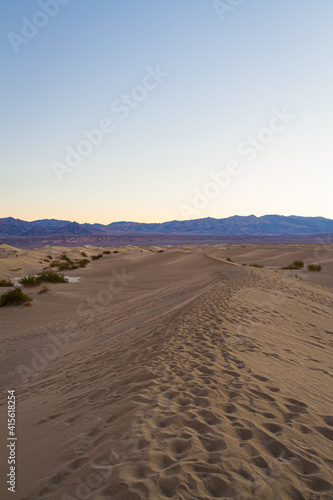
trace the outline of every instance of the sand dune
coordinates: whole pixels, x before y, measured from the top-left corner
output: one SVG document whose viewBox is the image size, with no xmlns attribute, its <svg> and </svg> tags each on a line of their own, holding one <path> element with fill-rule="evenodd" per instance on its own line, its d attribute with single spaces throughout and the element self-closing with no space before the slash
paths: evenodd
<svg viewBox="0 0 333 500">
<path fill-rule="evenodd" d="M 233 246 L 209 246 L 126 248 L 71 273 L 81 279 L 77 283 L 50 285 L 50 293 L 39 295 L 37 290 L 28 291 L 33 299 L 31 308 L 0 308 L 2 361 L 1 366 L 2 394 L 10 388 L 16 389 L 18 404 L 18 478 L 16 498 L 27 500 L 112 499 L 264 499 L 333 499 L 333 382 L 332 291 L 330 278 L 332 270 L 332 253 L 325 255 L 323 274 L 297 279 L 294 274 L 274 269 L 297 258 L 313 258 L 315 249 L 311 246 Z M 42 256 L 64 251 L 56 247 L 29 251 L 21 257 L 8 254 L 10 249 L 1 247 L 4 255 L 0 260 L 1 277 L 13 277 L 13 262 L 21 260 L 22 271 L 29 269 L 38 272 Z M 257 269 L 240 264 L 259 261 L 273 269 Z M 2 481 L 0 498 L 12 498 Z M 67 255 L 80 255 L 81 248 L 70 248 Z M 1 460 L 1 470 L 7 470 L 5 455 Z M 0 431 L 3 443 L 7 435 L 3 427 Z M 84 248 L 90 255 L 97 250 Z M 229 255 L 235 263 L 224 261 Z"/>
</svg>

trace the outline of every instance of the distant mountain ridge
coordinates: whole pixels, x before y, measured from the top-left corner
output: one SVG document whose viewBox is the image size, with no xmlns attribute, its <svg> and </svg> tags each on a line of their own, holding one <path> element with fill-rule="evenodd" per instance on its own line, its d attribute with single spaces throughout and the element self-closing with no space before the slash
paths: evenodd
<svg viewBox="0 0 333 500">
<path fill-rule="evenodd" d="M 133 234 L 172 235 L 303 235 L 309 235 L 333 233 L 333 220 L 320 217 L 311 217 L 268 215 L 257 217 L 253 215 L 247 216 L 236 216 L 221 219 L 207 218 L 181 221 L 175 220 L 162 223 L 141 223 L 121 221 L 105 225 L 97 223 L 93 224 L 86 223 L 82 224 L 64 220 L 48 219 L 38 220 L 30 222 L 10 217 L 0 219 L 0 243 L 4 243 L 6 237 L 18 237 L 23 239 L 30 237 L 55 237 L 60 235 L 77 236 Z"/>
</svg>

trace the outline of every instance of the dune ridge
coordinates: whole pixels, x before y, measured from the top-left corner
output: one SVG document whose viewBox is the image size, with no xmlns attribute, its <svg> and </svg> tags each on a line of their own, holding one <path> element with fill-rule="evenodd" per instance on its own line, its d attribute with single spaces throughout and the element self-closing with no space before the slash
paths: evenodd
<svg viewBox="0 0 333 500">
<path fill-rule="evenodd" d="M 333 499 L 332 454 L 333 427 L 332 360 L 332 290 L 270 269 L 256 269 L 225 262 L 226 252 L 220 248 L 168 248 L 163 254 L 143 253 L 134 248 L 98 262 L 81 272 L 80 282 L 52 287 L 51 294 L 35 299 L 31 308 L 18 309 L 14 319 L 11 309 L 1 312 L 6 327 L 1 342 L 4 347 L 1 374 L 17 388 L 20 402 L 19 496 L 22 500 L 90 498 L 95 500 L 164 498 L 187 499 L 233 498 L 240 499 Z M 17 370 L 18 365 L 31 366 L 31 351 L 41 352 L 54 336 L 66 330 L 71 320 L 80 334 L 72 338 L 44 368 L 23 382 Z M 100 300 L 98 313 L 77 316 L 77 306 L 106 288 L 113 271 L 124 269 L 128 279 L 104 306 Z M 46 306 L 54 319 L 50 324 L 42 311 Z M 63 308 L 64 296 L 69 309 Z"/>
</svg>

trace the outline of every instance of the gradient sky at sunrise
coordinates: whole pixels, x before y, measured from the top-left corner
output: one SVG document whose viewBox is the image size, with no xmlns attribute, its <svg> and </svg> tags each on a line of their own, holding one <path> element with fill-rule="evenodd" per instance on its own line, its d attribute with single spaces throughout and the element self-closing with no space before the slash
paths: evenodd
<svg viewBox="0 0 333 500">
<path fill-rule="evenodd" d="M 23 2 L 0 0 L 1 14 L 1 170 L 0 218 L 11 216 L 27 220 L 49 218 L 106 223 L 119 220 L 155 222 L 177 219 L 271 214 L 333 217 L 332 193 L 333 41 L 333 0 L 281 0 L 277 2 L 262 0 L 226 1 L 196 0 L 27 0 Z"/>
</svg>

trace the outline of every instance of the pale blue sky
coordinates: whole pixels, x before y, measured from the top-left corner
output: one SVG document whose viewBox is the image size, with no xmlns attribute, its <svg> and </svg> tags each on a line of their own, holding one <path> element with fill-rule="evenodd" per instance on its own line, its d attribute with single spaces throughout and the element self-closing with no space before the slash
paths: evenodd
<svg viewBox="0 0 333 500">
<path fill-rule="evenodd" d="M 118 220 L 158 222 L 174 219 L 274 214 L 333 217 L 332 193 L 333 37 L 333 2 L 329 0 L 306 1 L 302 0 L 245 0 L 223 14 L 211 0 L 66 0 L 14 1 L 0 0 L 1 14 L 1 169 L 0 217 L 12 216 L 27 220 L 50 218 L 107 223 Z M 104 119 L 112 120 L 112 132 L 102 134 L 101 144 L 89 146 L 91 150 L 74 169 L 66 162 L 67 147 L 76 150 L 85 138 L 83 131 L 96 129 Z M 225 170 L 229 161 L 237 161 L 238 169 L 226 184 L 207 187 L 212 181 L 210 174 Z M 276 112 L 283 113 L 284 108 L 293 117 L 277 131 L 266 131 Z M 259 135 L 257 154 L 244 153 L 246 143 Z M 132 94 L 126 111 L 120 112 L 119 101 Z M 162 73 L 161 77 L 148 76 L 158 67 Z M 59 164 L 68 170 L 60 172 Z"/>
</svg>

